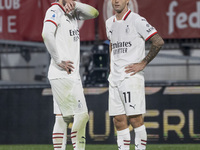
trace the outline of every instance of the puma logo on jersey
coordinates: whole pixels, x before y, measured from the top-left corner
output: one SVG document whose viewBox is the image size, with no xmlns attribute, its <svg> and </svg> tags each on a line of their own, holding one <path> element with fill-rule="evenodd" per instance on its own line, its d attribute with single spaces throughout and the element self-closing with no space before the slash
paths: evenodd
<svg viewBox="0 0 200 150">
<path fill-rule="evenodd" d="M 145 21 L 147 20 L 143 18 L 140 20 Z"/>
<path fill-rule="evenodd" d="M 133 107 L 133 105 L 128 105 L 131 107 L 134 109 L 135 109 L 136 103 Z"/>
<path fill-rule="evenodd" d="M 70 22 L 67 18 L 66 21 L 68 21 L 70 24 Z"/>
</svg>

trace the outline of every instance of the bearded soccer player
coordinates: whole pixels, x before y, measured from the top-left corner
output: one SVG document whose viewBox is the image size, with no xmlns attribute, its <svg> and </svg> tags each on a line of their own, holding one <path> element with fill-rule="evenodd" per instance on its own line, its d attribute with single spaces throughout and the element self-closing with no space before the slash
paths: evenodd
<svg viewBox="0 0 200 150">
<path fill-rule="evenodd" d="M 133 12 L 128 8 L 129 0 L 112 0 L 112 6 L 115 12 L 115 15 L 109 18 L 106 22 L 107 37 L 110 41 L 110 56 L 111 60 L 110 64 L 111 70 L 109 77 L 109 115 L 114 116 L 113 121 L 115 126 L 117 130 L 117 142 L 119 150 L 129 150 L 130 146 L 130 133 L 127 122 L 128 120 L 134 129 L 135 135 L 135 150 L 145 150 L 147 142 L 147 135 L 142 114 L 146 113 L 145 99 L 144 76 L 143 70 L 155 57 L 160 50 L 164 43 L 163 39 L 159 35 L 154 27 L 149 24 L 146 19 L 137 14 Z M 145 57 L 145 41 L 151 41 L 151 47 L 147 55 Z"/>
<path fill-rule="evenodd" d="M 55 123 L 53 133 L 53 138 L 54 150 L 65 150 L 66 144 L 66 135 L 67 137 L 66 128 L 73 119 L 73 124 L 71 132 L 71 138 L 74 150 L 85 150 L 85 132 L 86 124 L 88 120 L 88 111 L 83 91 L 82 83 L 80 77 L 79 71 L 80 51 L 80 40 L 79 33 L 78 24 L 77 20 L 85 20 L 89 19 L 96 18 L 99 14 L 97 10 L 91 6 L 78 2 L 71 0 L 57 0 L 47 11 L 45 16 L 42 34 L 44 42 L 51 57 L 51 62 L 49 68 L 48 74 L 48 78 L 50 82 L 52 90 L 54 102 L 54 112 L 56 115 Z"/>
</svg>

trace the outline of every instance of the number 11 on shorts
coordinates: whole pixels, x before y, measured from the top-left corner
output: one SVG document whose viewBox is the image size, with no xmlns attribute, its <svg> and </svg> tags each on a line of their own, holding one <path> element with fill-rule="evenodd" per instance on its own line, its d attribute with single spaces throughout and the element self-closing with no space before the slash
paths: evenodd
<svg viewBox="0 0 200 150">
<path fill-rule="evenodd" d="M 123 92 L 125 103 L 127 103 L 127 100 L 128 100 L 128 103 L 132 102 L 131 101 L 131 96 L 130 92 Z M 127 99 L 127 98 L 128 98 L 128 99 Z"/>
</svg>

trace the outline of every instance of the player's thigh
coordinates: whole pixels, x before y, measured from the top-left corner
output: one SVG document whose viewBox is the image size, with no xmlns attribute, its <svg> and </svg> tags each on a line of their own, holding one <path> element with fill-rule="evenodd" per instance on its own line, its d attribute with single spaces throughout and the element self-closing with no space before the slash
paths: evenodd
<svg viewBox="0 0 200 150">
<path fill-rule="evenodd" d="M 74 108 L 74 112 L 75 114 L 80 113 L 88 112 L 86 101 L 84 93 L 84 91 L 81 80 L 77 80 L 75 83 L 72 91 L 73 97 L 75 97 L 76 102 L 76 106 Z"/>
<path fill-rule="evenodd" d="M 122 82 L 119 88 L 120 92 L 120 95 L 124 104 L 125 109 L 127 116 L 132 115 L 142 114 L 145 113 L 146 110 L 145 95 L 144 78 L 142 77 L 132 76 L 134 77 L 127 78 Z"/>
<path fill-rule="evenodd" d="M 124 106 L 122 101 L 121 100 L 121 99 L 118 88 L 116 87 L 112 87 L 114 86 L 109 85 L 109 115 L 111 116 L 115 116 L 125 114 Z"/>
<path fill-rule="evenodd" d="M 55 99 L 53 99 L 53 110 L 54 114 L 62 114 L 57 103 Z"/>
<path fill-rule="evenodd" d="M 56 79 L 54 80 L 50 80 L 51 88 L 52 88 L 53 98 L 55 99 L 58 106 L 60 110 L 63 115 L 64 116 L 73 115 L 73 109 L 77 104 L 77 103 L 74 96 L 72 95 L 72 91 L 74 86 L 74 82 L 72 80 L 68 79 Z"/>
</svg>

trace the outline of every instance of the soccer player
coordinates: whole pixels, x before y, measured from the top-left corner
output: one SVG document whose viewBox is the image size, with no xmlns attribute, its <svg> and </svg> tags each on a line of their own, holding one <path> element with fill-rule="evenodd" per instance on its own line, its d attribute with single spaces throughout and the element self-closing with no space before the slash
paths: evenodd
<svg viewBox="0 0 200 150">
<path fill-rule="evenodd" d="M 109 115 L 114 116 L 113 121 L 115 126 L 117 130 L 117 142 L 119 150 L 129 150 L 130 146 L 130 133 L 127 122 L 128 120 L 134 129 L 135 135 L 135 150 L 145 150 L 147 142 L 147 135 L 142 114 L 146 113 L 145 98 L 144 79 L 143 70 L 147 65 L 157 54 L 160 50 L 164 42 L 157 32 L 155 28 L 148 23 L 146 19 L 135 13 L 134 13 L 128 8 L 129 0 L 112 0 L 112 6 L 115 12 L 115 15 L 109 18 L 106 22 L 106 28 L 107 36 L 110 41 L 110 56 L 111 60 L 110 65 L 111 69 L 109 77 Z M 151 41 L 151 47 L 147 55 L 145 57 L 145 41 Z"/>
<path fill-rule="evenodd" d="M 51 57 L 51 62 L 49 67 L 48 76 L 51 85 L 55 108 L 54 106 L 54 113 L 57 113 L 55 121 L 53 137 L 54 150 L 64 150 L 66 141 L 66 128 L 73 119 L 73 124 L 71 132 L 71 138 L 74 150 L 85 150 L 85 132 L 86 124 L 88 120 L 88 112 L 86 103 L 83 91 L 82 83 L 80 77 L 79 71 L 80 51 L 80 41 L 78 25 L 77 20 L 85 20 L 94 18 L 98 16 L 98 11 L 94 8 L 92 6 L 71 0 L 57 0 L 47 11 L 45 16 L 42 34 L 44 42 Z M 58 110 L 56 105 L 60 108 Z"/>
</svg>

